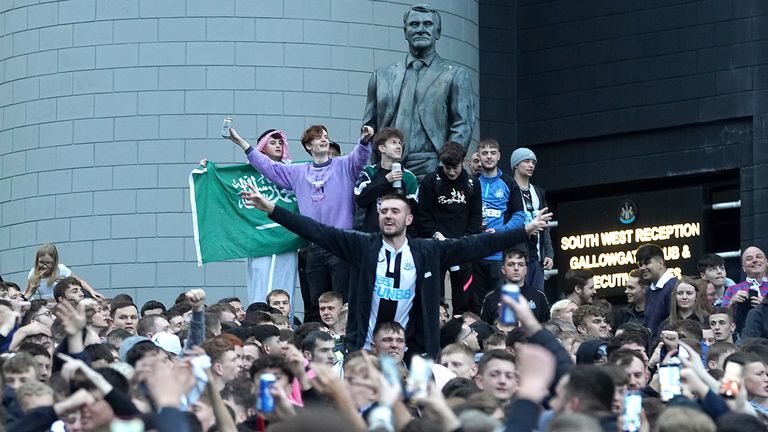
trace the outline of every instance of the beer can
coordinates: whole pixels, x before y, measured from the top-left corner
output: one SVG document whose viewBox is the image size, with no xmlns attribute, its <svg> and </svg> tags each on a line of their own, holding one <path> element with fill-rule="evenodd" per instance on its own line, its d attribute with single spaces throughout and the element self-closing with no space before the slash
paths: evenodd
<svg viewBox="0 0 768 432">
<path fill-rule="evenodd" d="M 392 172 L 401 172 L 402 170 L 402 166 L 399 162 L 395 162 L 393 163 L 392 164 Z M 397 189 L 401 188 L 402 186 L 402 181 L 400 180 L 394 180 L 396 181 L 392 182 L 392 186 Z"/>
<path fill-rule="evenodd" d="M 272 373 L 265 373 L 261 375 L 260 380 L 259 391 L 257 403 L 257 411 L 264 413 L 272 413 L 274 410 L 274 399 L 270 392 L 271 387 L 276 383 L 276 376 Z"/>
<path fill-rule="evenodd" d="M 499 317 L 500 322 L 506 325 L 517 325 L 517 318 L 513 309 L 502 302 L 501 307 L 501 311 Z M 502 287 L 501 294 L 502 297 L 506 296 L 511 298 L 517 302 L 519 301 L 520 291 L 520 287 L 515 284 L 506 284 Z"/>
<path fill-rule="evenodd" d="M 232 122 L 232 118 L 230 117 L 226 117 L 223 122 L 222 127 L 221 135 L 225 138 L 229 138 L 230 134 L 230 127 Z"/>
</svg>

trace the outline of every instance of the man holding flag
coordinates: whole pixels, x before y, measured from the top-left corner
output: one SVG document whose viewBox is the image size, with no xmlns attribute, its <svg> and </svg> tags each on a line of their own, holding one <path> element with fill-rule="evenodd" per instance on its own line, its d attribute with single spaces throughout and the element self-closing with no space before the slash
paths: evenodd
<svg viewBox="0 0 768 432">
<path fill-rule="evenodd" d="M 249 298 L 249 303 L 262 302 L 273 289 L 280 289 L 292 292 L 296 284 L 297 251 L 289 251 L 278 255 L 274 254 L 268 256 L 254 257 L 249 257 L 247 261 L 247 286 Z M 282 163 L 287 164 L 291 163 L 286 133 L 282 130 L 268 129 L 257 139 L 256 151 L 260 152 L 276 163 Z"/>
<path fill-rule="evenodd" d="M 267 294 L 274 289 L 292 290 L 296 283 L 297 249 L 306 243 L 293 234 L 270 221 L 263 215 L 251 214 L 255 219 L 242 220 L 242 210 L 252 207 L 239 199 L 239 192 L 245 189 L 247 184 L 253 184 L 274 202 L 279 201 L 293 211 L 297 210 L 296 199 L 292 191 L 280 188 L 248 165 L 218 167 L 204 159 L 200 163 L 204 169 L 194 171 L 190 184 L 192 192 L 195 218 L 196 243 L 199 263 L 247 257 L 247 275 L 248 303 L 263 302 Z M 277 163 L 291 163 L 286 134 L 283 130 L 269 129 L 258 138 L 256 149 Z M 227 209 L 228 213 L 223 216 L 234 222 L 223 224 L 219 212 Z M 230 202 L 233 187 L 239 202 Z M 238 231 L 237 225 L 247 228 L 248 232 Z M 204 240 L 200 243 L 201 236 Z"/>
</svg>

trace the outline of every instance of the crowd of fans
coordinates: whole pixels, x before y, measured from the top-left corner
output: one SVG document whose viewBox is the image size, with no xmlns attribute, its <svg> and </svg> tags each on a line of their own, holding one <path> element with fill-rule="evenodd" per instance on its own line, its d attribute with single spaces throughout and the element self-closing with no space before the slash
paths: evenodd
<svg viewBox="0 0 768 432">
<path fill-rule="evenodd" d="M 0 354 L 3 385 L 3 424 L 8 431 L 319 431 L 358 430 L 393 431 L 740 431 L 766 431 L 768 420 L 768 260 L 758 247 L 745 248 L 741 261 L 746 280 L 736 283 L 726 277 L 723 259 L 713 254 L 698 257 L 699 275 L 676 275 L 667 266 L 662 248 L 646 243 L 635 252 L 637 268 L 628 274 L 625 305 L 612 305 L 597 295 L 590 270 L 568 270 L 557 300 L 551 304 L 541 290 L 543 270 L 552 266 L 544 191 L 529 183 L 537 161 L 533 151 L 518 148 L 512 156 L 513 174 L 501 174 L 499 143 L 484 139 L 464 167 L 464 148 L 448 142 L 439 154 L 443 166 L 420 181 L 408 171 L 397 168 L 404 144 L 399 130 L 387 128 L 375 135 L 366 126 L 352 155 L 331 156 L 326 128 L 313 125 L 301 139 L 313 162 L 291 165 L 280 154 L 287 144 L 283 133 L 264 134 L 255 150 L 232 129 L 232 139 L 246 152 L 249 161 L 277 185 L 295 190 L 304 219 L 270 207 L 258 207 L 303 236 L 335 236 L 312 246 L 298 275 L 304 274 L 307 313 L 303 324 L 293 312 L 292 287 L 273 288 L 243 302 L 238 298 L 209 299 L 202 288 L 180 293 L 172 306 L 151 299 L 140 306 L 124 293 L 108 299 L 61 263 L 55 245 L 40 246 L 24 288 L 10 281 L 0 282 Z M 368 252 L 360 249 L 360 263 L 340 244 L 352 240 L 373 244 L 374 268 L 366 267 Z M 450 272 L 452 302 L 419 291 L 441 289 L 445 272 Z M 440 254 L 440 274 L 431 276 L 420 254 Z M 502 284 L 519 285 L 519 299 L 501 294 Z M 515 323 L 499 317 L 507 309 L 515 313 Z M 364 166 L 374 149 L 379 163 Z M 485 259 L 461 259 L 480 254 L 481 247 Z"/>
</svg>

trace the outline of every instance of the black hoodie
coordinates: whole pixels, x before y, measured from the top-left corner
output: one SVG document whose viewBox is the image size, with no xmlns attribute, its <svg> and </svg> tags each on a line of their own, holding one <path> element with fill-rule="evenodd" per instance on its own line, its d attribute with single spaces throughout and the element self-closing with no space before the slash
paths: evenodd
<svg viewBox="0 0 768 432">
<path fill-rule="evenodd" d="M 449 179 L 445 174 L 442 167 L 439 167 L 436 172 L 428 175 L 423 179 L 419 189 L 419 211 L 418 218 L 422 237 L 426 238 L 434 236 L 435 232 L 440 232 L 447 238 L 455 238 L 480 233 L 482 221 L 482 197 L 480 191 L 479 181 L 462 169 L 461 174 L 454 180 Z"/>
</svg>

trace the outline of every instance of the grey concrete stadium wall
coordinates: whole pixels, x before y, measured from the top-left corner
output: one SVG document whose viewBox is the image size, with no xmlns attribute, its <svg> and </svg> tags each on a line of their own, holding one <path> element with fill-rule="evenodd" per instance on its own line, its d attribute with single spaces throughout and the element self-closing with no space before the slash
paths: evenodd
<svg viewBox="0 0 768 432">
<path fill-rule="evenodd" d="M 226 262 L 196 267 L 188 191 L 188 173 L 202 157 L 221 163 L 238 163 L 245 160 L 232 144 L 218 137 L 223 116 L 234 115 L 238 131 L 252 141 L 263 129 L 275 127 L 287 130 L 293 155 L 303 155 L 297 139 L 308 124 L 323 122 L 347 152 L 358 134 L 370 71 L 403 58 L 407 47 L 402 31 L 402 15 L 411 2 L 355 0 L 1 0 L 0 9 L 0 275 L 23 286 L 38 245 L 51 241 L 57 245 L 64 263 L 106 295 L 128 292 L 140 303 L 153 298 L 169 303 L 184 289 L 204 286 L 213 300 L 229 295 L 245 296 L 243 262 Z M 442 11 L 444 31 L 437 50 L 444 57 L 468 66 L 478 92 L 478 0 L 439 0 L 431 3 Z"/>
</svg>

